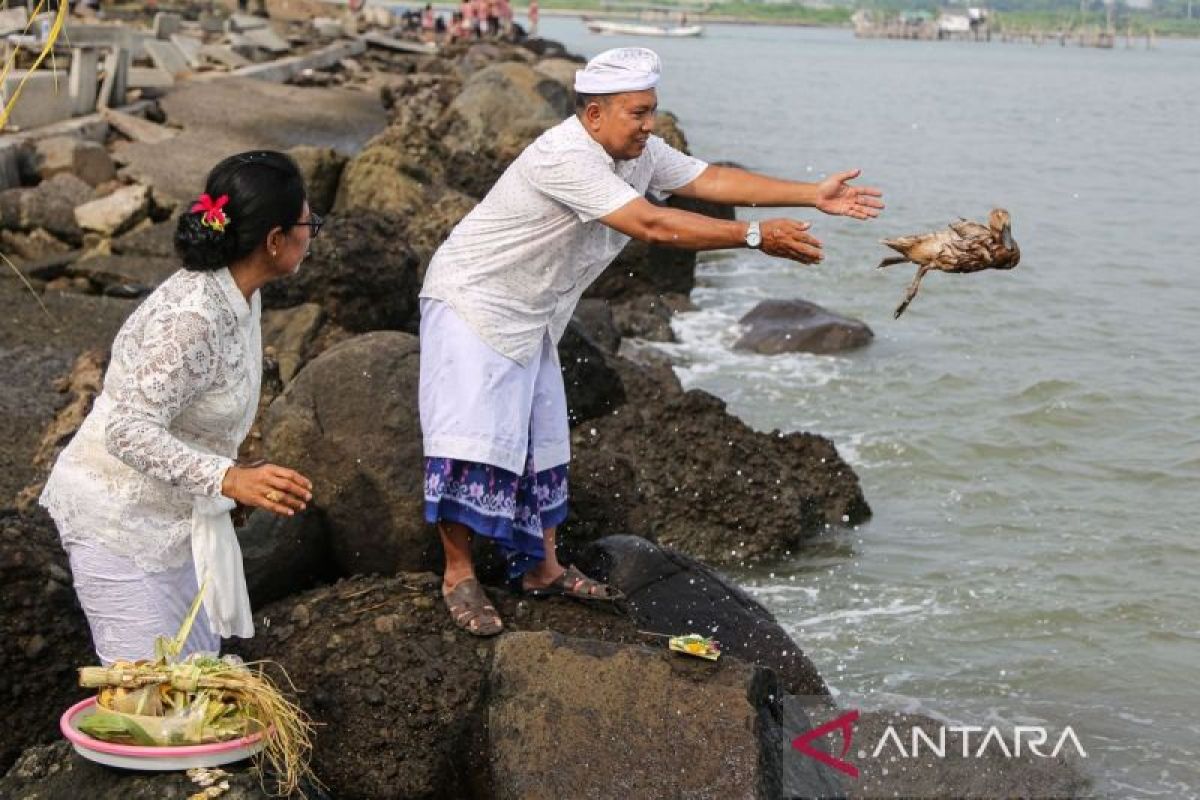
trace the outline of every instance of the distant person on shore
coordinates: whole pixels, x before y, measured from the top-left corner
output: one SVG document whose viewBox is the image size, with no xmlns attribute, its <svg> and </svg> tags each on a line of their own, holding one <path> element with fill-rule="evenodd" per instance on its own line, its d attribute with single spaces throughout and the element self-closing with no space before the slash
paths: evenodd
<svg viewBox="0 0 1200 800">
<path fill-rule="evenodd" d="M 529 29 L 528 33 L 529 37 L 534 38 L 538 37 L 538 27 L 539 11 L 538 0 L 529 0 L 528 11 Z"/>
<path fill-rule="evenodd" d="M 429 42 L 434 41 L 435 33 L 435 15 L 431 4 L 427 3 L 422 12 L 421 17 L 421 35 L 422 41 Z"/>
<path fill-rule="evenodd" d="M 499 634 L 504 625 L 475 576 L 470 544 L 473 534 L 492 538 L 506 558 L 512 588 L 533 596 L 558 595 L 589 601 L 616 601 L 621 593 L 558 562 L 555 532 L 567 516 L 570 439 L 566 399 L 557 346 L 585 289 L 601 274 L 630 239 L 698 251 L 746 247 L 805 264 L 820 262 L 823 249 L 806 222 L 783 218 L 754 222 L 726 221 L 650 203 L 644 195 L 676 195 L 731 205 L 814 207 L 826 213 L 865 220 L 877 216 L 883 206 L 879 190 L 850 186 L 858 171 L 837 173 L 816 184 L 779 180 L 735 168 L 714 166 L 679 152 L 654 134 L 660 64 L 654 51 L 624 47 L 602 53 L 575 74 L 576 114 L 540 136 L 512 163 L 485 198 L 458 225 L 431 259 L 421 294 L 419 403 L 425 456 L 425 519 L 437 525 L 446 560 L 442 591 L 454 622 L 472 635 Z"/>
<path fill-rule="evenodd" d="M 103 387 L 81 428 L 57 459 L 40 499 L 54 520 L 69 558 L 77 596 L 88 619 L 96 652 L 102 662 L 155 658 L 155 637 L 175 635 L 203 583 L 208 580 L 203 609 L 195 620 L 183 654 L 219 651 L 221 637 L 254 635 L 239 549 L 229 513 L 236 503 L 290 516 L 311 500 L 312 483 L 294 470 L 272 464 L 242 465 L 234 460 L 257 412 L 262 368 L 259 288 L 295 273 L 322 221 L 309 210 L 302 176 L 292 159 L 278 152 L 260 151 L 228 157 L 209 172 L 203 196 L 179 219 L 174 245 L 184 267 L 166 280 L 132 313 L 116 335 Z"/>
</svg>

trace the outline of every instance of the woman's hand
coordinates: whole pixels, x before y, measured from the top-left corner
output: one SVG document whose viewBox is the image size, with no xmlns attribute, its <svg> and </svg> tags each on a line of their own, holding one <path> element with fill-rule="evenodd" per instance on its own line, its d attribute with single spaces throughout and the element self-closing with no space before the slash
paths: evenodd
<svg viewBox="0 0 1200 800">
<path fill-rule="evenodd" d="M 299 472 L 283 467 L 268 463 L 255 466 L 232 466 L 226 471 L 221 488 L 222 494 L 245 506 L 262 508 L 282 516 L 293 516 L 296 510 L 304 511 L 307 502 L 311 500 L 312 483 Z"/>
<path fill-rule="evenodd" d="M 805 264 L 814 264 L 820 262 L 823 256 L 820 241 L 808 233 L 810 223 L 787 219 L 772 219 L 760 223 L 760 231 L 762 238 L 760 248 L 765 254 L 789 259 Z"/>
</svg>

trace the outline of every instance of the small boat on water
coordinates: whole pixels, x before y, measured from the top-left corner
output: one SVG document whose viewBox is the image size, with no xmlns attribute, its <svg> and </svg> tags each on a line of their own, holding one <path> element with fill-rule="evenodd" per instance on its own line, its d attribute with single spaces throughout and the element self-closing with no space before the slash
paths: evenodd
<svg viewBox="0 0 1200 800">
<path fill-rule="evenodd" d="M 700 25 L 677 25 L 592 19 L 585 17 L 584 21 L 586 26 L 591 33 L 606 35 L 632 35 L 666 37 L 678 38 L 683 37 L 697 37 L 703 34 L 704 27 Z"/>
</svg>

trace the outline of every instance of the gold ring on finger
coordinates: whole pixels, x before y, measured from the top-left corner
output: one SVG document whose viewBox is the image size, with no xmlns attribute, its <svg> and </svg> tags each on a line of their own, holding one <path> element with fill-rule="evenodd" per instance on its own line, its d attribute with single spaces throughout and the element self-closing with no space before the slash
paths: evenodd
<svg viewBox="0 0 1200 800">
<path fill-rule="evenodd" d="M 275 490 L 271 490 L 266 493 L 265 496 L 266 499 L 271 502 L 278 503 L 282 498 L 281 493 Z"/>
</svg>

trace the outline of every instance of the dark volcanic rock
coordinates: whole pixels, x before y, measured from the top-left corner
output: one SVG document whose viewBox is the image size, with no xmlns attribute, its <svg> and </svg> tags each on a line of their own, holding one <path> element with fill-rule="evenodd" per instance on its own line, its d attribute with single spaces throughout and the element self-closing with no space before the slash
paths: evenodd
<svg viewBox="0 0 1200 800">
<path fill-rule="evenodd" d="M 752 351 L 768 355 L 790 352 L 807 352 L 821 354 L 830 354 L 865 346 L 873 339 L 873 332 L 865 323 L 831 312 L 816 304 L 801 300 L 764 300 L 738 321 L 748 329 L 735 345 L 735 349 Z"/>
<path fill-rule="evenodd" d="M 326 351 L 303 368 L 283 394 L 270 406 L 263 421 L 264 441 L 269 460 L 294 468 L 314 481 L 314 498 L 310 507 L 324 514 L 339 575 L 431 568 L 441 556 L 436 538 L 423 522 L 423 453 L 417 403 L 419 352 L 417 338 L 398 332 L 378 332 L 353 338 Z"/>
<path fill-rule="evenodd" d="M 577 563 L 586 573 L 614 585 L 627 595 L 630 612 L 642 629 L 665 634 L 691 632 L 714 637 L 721 643 L 722 653 L 775 670 L 784 690 L 797 695 L 827 695 L 829 690 L 813 664 L 768 610 L 720 573 L 693 558 L 635 536 L 617 535 L 600 539 L 585 550 Z"/>
<path fill-rule="evenodd" d="M 53 744 L 28 749 L 0 783 L 0 797 L 12 800 L 149 800 L 191 797 L 203 790 L 182 771 L 154 772 L 140 772 L 112 769 L 84 759 L 75 753 L 67 741 L 59 741 Z M 247 762 L 221 768 L 229 774 L 219 780 L 229 784 L 229 790 L 220 795 L 223 800 L 266 800 L 272 796 L 263 789 L 257 776 Z M 325 796 L 310 789 L 307 794 L 308 800 L 321 800 Z"/>
<path fill-rule="evenodd" d="M 474 791 L 487 767 L 486 753 L 477 730 L 494 639 L 482 640 L 455 629 L 440 598 L 440 579 L 432 574 L 405 574 L 392 578 L 356 578 L 281 601 L 256 613 L 259 636 L 238 644 L 246 658 L 269 658 L 282 664 L 301 691 L 297 701 L 319 722 L 314 758 L 314 770 L 337 798 L 443 798 L 447 800 L 486 795 Z M 509 630 L 554 630 L 571 635 L 630 642 L 638 639 L 632 621 L 564 600 L 523 602 L 501 590 L 489 590 Z"/>
<path fill-rule="evenodd" d="M 58 736 L 58 715 L 87 694 L 77 686 L 76 668 L 95 662 L 89 629 L 74 594 L 68 560 L 52 524 L 44 514 L 21 516 L 7 514 L 0 517 L 0 670 L 7 676 L 5 690 L 0 693 L 0 713 L 7 722 L 0 731 L 0 773 L 4 772 L 24 748 L 49 741 Z M 2 790 L 0 796 L 11 796 Z"/>
<path fill-rule="evenodd" d="M 573 319 L 593 342 L 607 353 L 616 353 L 620 345 L 621 333 L 617 328 L 610 305 L 607 301 L 600 299 L 581 299 L 574 313 Z"/>
<path fill-rule="evenodd" d="M 335 565 L 325 523 L 319 511 L 310 510 L 291 517 L 281 517 L 257 508 L 249 517 L 246 524 L 237 531 L 238 541 L 241 548 L 246 580 L 253 607 L 257 608 L 279 599 L 336 579 Z"/>
<path fill-rule="evenodd" d="M 723 401 L 695 389 L 666 401 L 630 404 L 573 431 L 572 495 L 577 507 L 565 533 L 585 539 L 598 533 L 634 532 L 715 564 L 783 556 L 798 547 L 803 538 L 833 525 L 859 524 L 871 515 L 854 471 L 840 458 L 830 440 L 810 433 L 757 433 L 726 412 Z M 588 520 L 601 518 L 602 530 Z"/>
<path fill-rule="evenodd" d="M 324 148 L 302 145 L 291 149 L 287 152 L 296 162 L 303 174 L 311 210 L 322 215 L 327 214 L 333 207 L 342 173 L 348 158 L 332 148 Z"/>
<path fill-rule="evenodd" d="M 0 316 L 0 373 L 6 377 L 0 384 L 0 440 L 6 444 L 0 450 L 0 508 L 10 507 L 14 494 L 37 477 L 33 461 L 43 432 L 65 399 L 55 388 L 55 380 L 66 375 L 81 352 L 94 348 L 108 349 L 119 326 L 137 306 L 132 301 L 67 292 L 48 292 L 33 294 L 17 279 L 0 279 L 0 306 L 7 312 Z M 38 304 L 39 300 L 46 305 L 48 314 Z"/>
<path fill-rule="evenodd" d="M 610 413 L 625 401 L 625 393 L 619 375 L 608 363 L 603 352 L 576 321 L 571 320 L 558 347 L 567 399 L 570 422 L 572 426 Z"/>
<path fill-rule="evenodd" d="M 763 733 L 772 723 L 779 693 L 773 673 L 727 657 L 713 663 L 674 655 L 665 650 L 580 639 L 544 632 L 507 634 L 499 639 L 490 671 L 486 726 L 492 797 L 502 800 L 536 797 L 659 798 L 669 797 L 770 798 L 779 797 L 781 762 L 778 751 L 765 745 Z M 562 758 L 568 751 L 580 754 L 580 758 Z"/>
<path fill-rule="evenodd" d="M 321 235 L 312 242 L 311 254 L 301 265 L 296 275 L 268 284 L 263 290 L 263 308 L 288 308 L 308 301 L 320 304 L 331 320 L 347 330 L 358 332 L 385 329 L 415 329 L 418 315 L 417 296 L 419 289 L 418 258 L 405 242 L 396 238 L 400 226 L 392 217 L 362 210 L 351 215 L 331 217 Z"/>
</svg>

